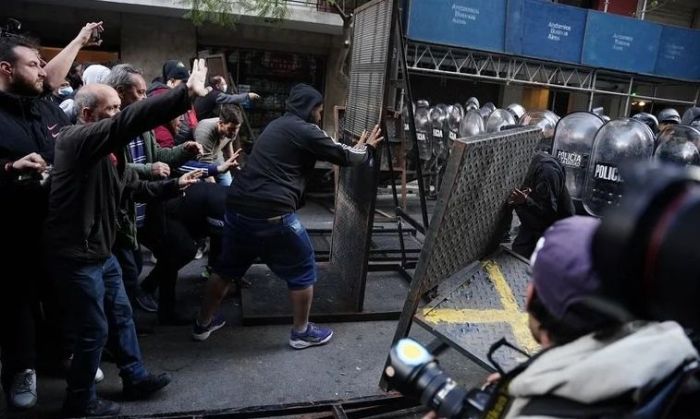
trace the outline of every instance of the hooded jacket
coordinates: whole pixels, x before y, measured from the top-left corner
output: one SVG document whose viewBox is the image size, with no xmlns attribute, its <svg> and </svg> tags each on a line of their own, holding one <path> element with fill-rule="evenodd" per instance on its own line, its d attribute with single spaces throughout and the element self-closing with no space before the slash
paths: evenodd
<svg viewBox="0 0 700 419">
<path fill-rule="evenodd" d="M 646 324 L 637 330 L 618 339 L 598 340 L 592 334 L 584 336 L 568 344 L 552 348 L 543 353 L 509 383 L 508 393 L 514 400 L 505 418 L 551 418 L 556 416 L 522 413 L 532 398 L 540 396 L 554 396 L 586 405 L 627 398 L 632 405 L 645 399 L 656 386 L 687 362 L 698 358 L 698 353 L 679 325 L 674 322 Z"/>
<path fill-rule="evenodd" d="M 237 174 L 229 190 L 227 200 L 227 208 L 252 218 L 265 218 L 277 216 L 296 211 L 300 206 L 307 179 L 311 174 L 317 160 L 327 161 L 341 166 L 360 165 L 368 159 L 369 153 L 368 147 L 357 149 L 336 142 L 325 132 L 312 122 L 312 110 L 322 103 L 322 95 L 313 87 L 303 84 L 293 86 L 286 104 L 286 113 L 269 124 L 257 139 L 245 167 Z"/>
</svg>

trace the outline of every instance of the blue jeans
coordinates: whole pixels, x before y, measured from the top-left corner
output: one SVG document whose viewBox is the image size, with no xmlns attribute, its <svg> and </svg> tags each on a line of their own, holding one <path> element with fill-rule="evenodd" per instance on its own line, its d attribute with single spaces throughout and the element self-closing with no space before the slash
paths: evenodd
<svg viewBox="0 0 700 419">
<path fill-rule="evenodd" d="M 216 179 L 218 184 L 225 186 L 230 186 L 233 180 L 232 176 L 230 172 L 224 172 L 226 173 L 219 174 Z"/>
<path fill-rule="evenodd" d="M 115 356 L 121 377 L 127 381 L 137 381 L 146 377 L 147 373 L 143 364 L 132 315 L 132 310 L 123 285 L 121 270 L 115 256 L 110 256 L 104 263 L 88 263 L 62 258 L 54 258 L 51 268 L 66 308 L 66 331 L 75 337 L 73 352 L 74 356 L 68 376 L 67 404 L 75 408 L 84 408 L 88 402 L 96 398 L 94 378 L 100 362 L 102 351 L 106 344 Z"/>
<path fill-rule="evenodd" d="M 317 277 L 313 247 L 307 232 L 295 213 L 289 213 L 271 220 L 249 218 L 227 209 L 220 255 L 213 266 L 213 271 L 229 280 L 240 280 L 258 256 L 278 277 L 286 281 L 290 290 L 299 290 L 308 288 L 316 282 Z"/>
<path fill-rule="evenodd" d="M 143 266 L 143 262 L 140 248 L 134 249 L 129 246 L 123 246 L 116 244 L 111 251 L 118 261 L 122 272 L 122 279 L 127 295 L 132 303 L 134 302 L 138 285 L 138 279 L 141 273 Z"/>
</svg>

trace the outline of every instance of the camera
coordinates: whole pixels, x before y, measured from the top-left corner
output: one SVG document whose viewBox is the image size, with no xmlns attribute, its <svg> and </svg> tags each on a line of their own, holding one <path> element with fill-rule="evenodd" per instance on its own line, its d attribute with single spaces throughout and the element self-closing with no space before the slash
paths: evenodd
<svg viewBox="0 0 700 419">
<path fill-rule="evenodd" d="M 425 348 L 413 339 L 405 338 L 397 342 L 391 349 L 389 357 L 389 365 L 384 369 L 384 374 L 390 385 L 406 396 L 419 399 L 422 404 L 437 412 L 439 417 L 454 418 L 482 418 L 494 399 L 495 385 L 490 385 L 482 389 L 475 389 L 467 390 L 461 387 L 441 369 L 435 357 Z"/>
</svg>

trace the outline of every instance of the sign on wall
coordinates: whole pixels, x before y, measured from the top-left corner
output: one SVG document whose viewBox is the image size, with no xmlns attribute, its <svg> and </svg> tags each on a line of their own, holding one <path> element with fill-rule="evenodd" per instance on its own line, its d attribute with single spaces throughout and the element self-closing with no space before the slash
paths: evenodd
<svg viewBox="0 0 700 419">
<path fill-rule="evenodd" d="M 583 45 L 582 64 L 594 67 L 600 67 L 635 73 L 652 74 L 655 69 L 662 29 L 661 25 L 640 20 L 593 11 L 588 11 L 587 27 Z"/>
<path fill-rule="evenodd" d="M 659 47 L 659 52 L 657 60 L 655 73 L 663 76 L 694 80 L 700 80 L 700 31 L 674 27 L 664 26 L 662 32 Z"/>
<path fill-rule="evenodd" d="M 408 38 L 417 41 L 499 52 L 504 52 L 506 15 L 506 0 L 412 0 L 410 6 L 407 33 Z"/>
<path fill-rule="evenodd" d="M 561 62 L 579 63 L 582 49 L 587 17 L 587 10 L 580 8 L 551 3 L 540 0 L 509 0 L 505 46 L 506 53 L 527 56 Z"/>
</svg>

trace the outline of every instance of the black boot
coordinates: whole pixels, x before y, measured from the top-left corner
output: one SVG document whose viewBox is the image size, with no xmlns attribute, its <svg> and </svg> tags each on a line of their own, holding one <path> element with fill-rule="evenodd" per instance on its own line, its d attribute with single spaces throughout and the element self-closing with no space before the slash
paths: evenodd
<svg viewBox="0 0 700 419">
<path fill-rule="evenodd" d="M 134 382 L 125 380 L 123 387 L 123 395 L 126 400 L 141 400 L 146 399 L 169 384 L 171 381 L 170 375 L 166 373 L 162 373 L 157 375 L 153 374 L 148 374 L 147 378 Z"/>
<path fill-rule="evenodd" d="M 121 407 L 119 404 L 111 401 L 99 398 L 97 398 L 87 403 L 87 407 L 81 408 L 77 408 L 73 407 L 68 404 L 64 404 L 63 409 L 63 414 L 67 417 L 88 417 L 111 416 L 115 416 L 120 413 Z"/>
</svg>

